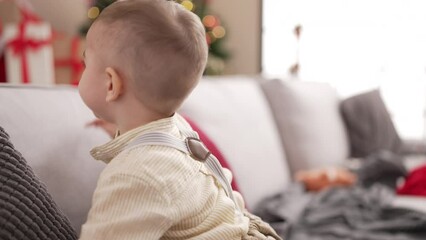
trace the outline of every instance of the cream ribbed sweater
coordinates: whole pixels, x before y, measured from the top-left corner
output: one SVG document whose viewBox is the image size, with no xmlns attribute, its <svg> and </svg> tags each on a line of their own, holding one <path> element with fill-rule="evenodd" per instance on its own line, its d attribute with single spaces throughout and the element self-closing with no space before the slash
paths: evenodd
<svg viewBox="0 0 426 240">
<path fill-rule="evenodd" d="M 141 134 L 154 131 L 164 132 L 183 139 L 176 124 L 181 123 L 189 127 L 185 120 L 176 113 L 173 117 L 159 120 L 130 131 L 99 147 L 93 149 L 91 153 L 95 159 L 102 160 L 108 164 L 101 174 L 93 197 L 92 204 L 87 221 L 82 227 L 80 239 L 89 240 L 98 240 L 117 239 L 121 240 L 180 239 L 214 239 L 223 240 L 240 239 L 248 230 L 248 218 L 243 218 L 239 222 L 235 215 L 235 208 L 233 203 L 202 163 L 194 160 L 187 155 L 173 148 L 162 146 L 137 146 L 130 148 L 126 148 L 127 144 Z"/>
</svg>

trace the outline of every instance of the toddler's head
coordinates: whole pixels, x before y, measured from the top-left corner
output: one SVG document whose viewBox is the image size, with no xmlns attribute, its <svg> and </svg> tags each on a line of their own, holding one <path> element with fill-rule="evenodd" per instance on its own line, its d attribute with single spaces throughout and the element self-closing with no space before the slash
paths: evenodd
<svg viewBox="0 0 426 240">
<path fill-rule="evenodd" d="M 198 82 L 203 72 L 206 63 L 208 52 L 204 28 L 199 18 L 194 14 L 173 1 L 159 0 L 126 0 L 116 2 L 105 8 L 90 29 L 87 37 L 86 60 L 86 69 L 81 81 L 80 93 L 84 88 L 104 87 L 101 80 L 97 83 L 85 83 L 105 73 L 106 69 L 115 70 L 111 73 L 119 76 L 126 92 L 130 93 L 145 106 L 158 114 L 167 115 L 174 113 Z M 101 90 L 97 97 L 96 92 L 92 92 L 85 97 L 83 90 L 82 97 L 88 106 L 100 115 L 105 111 L 98 102 L 107 97 Z"/>
</svg>

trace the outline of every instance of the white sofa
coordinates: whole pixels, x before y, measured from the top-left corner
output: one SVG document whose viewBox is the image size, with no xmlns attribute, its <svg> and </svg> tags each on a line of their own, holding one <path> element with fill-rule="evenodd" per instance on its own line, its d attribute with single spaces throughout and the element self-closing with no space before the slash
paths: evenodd
<svg viewBox="0 0 426 240">
<path fill-rule="evenodd" d="M 217 146 L 232 168 L 240 190 L 245 198 L 248 208 L 254 208 L 263 198 L 282 191 L 292 180 L 292 175 L 296 170 L 329 166 L 344 165 L 349 155 L 349 144 L 344 125 L 339 113 L 339 98 L 333 88 L 325 84 L 302 82 L 276 82 L 272 84 L 259 77 L 237 76 L 205 77 L 179 111 L 196 123 L 210 138 Z M 0 84 L 0 124 L 9 134 L 12 141 L 47 187 L 59 206 L 70 219 L 77 232 L 85 220 L 91 201 L 91 195 L 96 185 L 96 180 L 104 164 L 92 159 L 89 154 L 90 149 L 109 140 L 107 134 L 100 129 L 86 126 L 94 117 L 81 101 L 76 89 L 68 86 L 40 87 L 32 86 L 13 86 Z M 394 204 L 426 211 L 426 201 L 421 198 L 398 197 Z M 279 101 L 272 112 L 269 101 Z M 283 89 L 280 83 L 286 83 Z M 282 111 L 276 107 L 282 105 Z"/>
</svg>

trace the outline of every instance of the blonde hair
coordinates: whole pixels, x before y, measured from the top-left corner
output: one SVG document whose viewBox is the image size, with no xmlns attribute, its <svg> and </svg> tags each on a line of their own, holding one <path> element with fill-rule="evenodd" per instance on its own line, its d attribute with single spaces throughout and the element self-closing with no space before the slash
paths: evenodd
<svg viewBox="0 0 426 240">
<path fill-rule="evenodd" d="M 136 97 L 151 109 L 163 114 L 171 114 L 176 111 L 198 82 L 204 70 L 207 61 L 208 49 L 205 34 L 205 30 L 198 16 L 184 8 L 179 4 L 172 1 L 160 0 L 127 0 L 115 2 L 103 10 L 96 22 L 101 22 L 106 32 L 103 36 L 109 42 L 115 57 L 118 65 L 125 64 L 126 73 L 121 73 L 132 80 Z"/>
</svg>

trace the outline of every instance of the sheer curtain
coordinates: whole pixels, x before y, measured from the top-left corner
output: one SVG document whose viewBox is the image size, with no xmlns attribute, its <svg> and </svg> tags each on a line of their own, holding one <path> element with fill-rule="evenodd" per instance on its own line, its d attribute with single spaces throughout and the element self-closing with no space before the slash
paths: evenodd
<svg viewBox="0 0 426 240">
<path fill-rule="evenodd" d="M 379 87 L 397 128 L 402 137 L 418 139 L 424 138 L 425 132 L 424 108 L 426 100 L 426 1 L 421 0 L 263 0 L 262 70 L 265 75 L 272 76 L 289 77 L 289 68 L 298 61 L 300 66 L 298 76 L 299 80 L 327 82 L 336 87 L 340 95 L 344 98 L 366 90 Z M 302 28 L 299 41 L 294 33 L 294 29 L 299 24 Z"/>
</svg>

